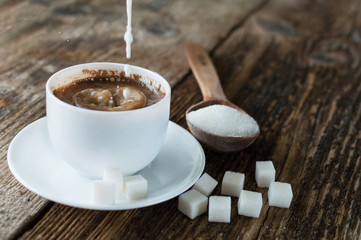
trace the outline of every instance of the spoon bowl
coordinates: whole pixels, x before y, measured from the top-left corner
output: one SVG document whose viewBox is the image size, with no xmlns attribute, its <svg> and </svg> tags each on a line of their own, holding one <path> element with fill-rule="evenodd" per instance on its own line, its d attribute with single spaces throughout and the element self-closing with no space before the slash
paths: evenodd
<svg viewBox="0 0 361 240">
<path fill-rule="evenodd" d="M 199 45 L 189 43 L 186 47 L 186 55 L 192 70 L 200 87 L 203 97 L 203 101 L 189 107 L 186 112 L 187 125 L 193 135 L 203 144 L 214 151 L 221 152 L 234 152 L 242 150 L 251 145 L 255 141 L 259 134 L 259 126 L 257 131 L 254 135 L 240 137 L 226 136 L 222 136 L 207 132 L 195 126 L 187 120 L 187 116 L 190 112 L 213 105 L 224 105 L 235 109 L 248 115 L 245 111 L 229 101 L 226 97 L 222 89 L 217 73 L 211 60 L 206 51 Z"/>
</svg>

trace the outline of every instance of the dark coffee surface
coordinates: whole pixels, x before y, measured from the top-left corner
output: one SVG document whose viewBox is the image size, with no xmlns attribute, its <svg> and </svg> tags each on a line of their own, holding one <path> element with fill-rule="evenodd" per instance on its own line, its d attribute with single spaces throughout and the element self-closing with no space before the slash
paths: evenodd
<svg viewBox="0 0 361 240">
<path fill-rule="evenodd" d="M 56 97 L 65 102 L 78 107 L 96 110 L 107 111 L 121 111 L 137 109 L 149 106 L 159 101 L 164 97 L 164 93 L 157 91 L 159 90 L 154 89 L 142 82 L 131 78 L 120 76 L 108 76 L 106 77 L 93 77 L 79 80 L 65 86 L 55 89 L 53 92 Z"/>
</svg>

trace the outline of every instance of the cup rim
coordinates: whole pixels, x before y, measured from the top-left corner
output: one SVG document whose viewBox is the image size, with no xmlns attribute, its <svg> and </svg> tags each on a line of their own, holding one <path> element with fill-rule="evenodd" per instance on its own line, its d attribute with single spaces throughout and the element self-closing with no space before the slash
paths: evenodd
<svg viewBox="0 0 361 240">
<path fill-rule="evenodd" d="M 159 74 L 148 69 L 142 67 L 136 66 L 130 64 L 126 64 L 113 62 L 92 62 L 88 63 L 85 63 L 73 65 L 62 69 L 56 72 L 49 77 L 46 83 L 46 91 L 47 95 L 51 100 L 56 102 L 56 103 L 75 111 L 85 112 L 93 114 L 129 114 L 129 112 L 138 112 L 143 111 L 154 108 L 161 104 L 165 101 L 170 98 L 171 94 L 171 88 L 168 81 L 163 77 Z M 124 67 L 126 65 L 130 66 L 131 68 L 146 72 L 154 75 L 158 78 L 156 81 L 160 83 L 165 89 L 165 94 L 163 98 L 159 101 L 151 105 L 141 108 L 131 110 L 117 111 L 104 111 L 92 109 L 82 108 L 72 105 L 61 100 L 54 95 L 51 89 L 50 84 L 55 77 L 60 74 L 75 68 L 79 68 L 89 66 L 93 66 L 95 65 L 113 66 L 115 65 Z M 157 80 L 159 79 L 162 81 Z"/>
</svg>

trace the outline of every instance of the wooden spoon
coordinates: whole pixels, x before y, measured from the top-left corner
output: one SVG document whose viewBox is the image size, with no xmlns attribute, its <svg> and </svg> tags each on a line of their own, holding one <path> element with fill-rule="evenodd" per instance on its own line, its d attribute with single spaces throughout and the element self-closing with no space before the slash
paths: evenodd
<svg viewBox="0 0 361 240">
<path fill-rule="evenodd" d="M 206 51 L 201 46 L 190 43 L 186 45 L 186 55 L 189 63 L 201 90 L 204 100 L 190 107 L 186 112 L 186 117 L 189 112 L 215 104 L 225 105 L 247 114 L 244 110 L 227 100 L 220 83 L 218 75 L 212 62 Z M 194 126 L 187 119 L 187 124 L 191 132 L 198 140 L 211 149 L 220 152 L 232 152 L 239 151 L 247 147 L 253 143 L 259 135 L 259 131 L 253 135 L 242 137 L 237 137 L 221 136 L 206 132 L 201 129 Z"/>
</svg>

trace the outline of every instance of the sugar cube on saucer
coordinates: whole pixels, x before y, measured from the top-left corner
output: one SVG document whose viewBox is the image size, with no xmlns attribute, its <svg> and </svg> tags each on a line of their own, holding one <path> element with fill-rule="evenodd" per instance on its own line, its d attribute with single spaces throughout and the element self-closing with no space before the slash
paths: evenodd
<svg viewBox="0 0 361 240">
<path fill-rule="evenodd" d="M 208 198 L 196 190 L 192 189 L 180 195 L 178 199 L 178 209 L 187 216 L 192 219 L 193 219 L 207 211 Z"/>
<path fill-rule="evenodd" d="M 255 176 L 258 187 L 262 188 L 266 188 L 269 187 L 270 183 L 275 181 L 275 169 L 273 164 L 272 161 L 256 161 L 256 167 Z"/>
<path fill-rule="evenodd" d="M 103 172 L 103 179 L 104 181 L 113 182 L 115 185 L 115 196 L 116 200 L 122 199 L 124 198 L 123 175 L 122 171 L 118 168 L 105 168 Z"/>
<path fill-rule="evenodd" d="M 194 185 L 193 188 L 206 196 L 209 196 L 215 188 L 218 183 L 216 180 L 206 173 L 204 173 L 197 181 Z"/>
<path fill-rule="evenodd" d="M 258 192 L 256 192 L 245 190 L 241 190 L 241 192 L 238 201 L 238 214 L 250 217 L 258 218 L 260 214 L 262 207 L 263 203 L 262 198 L 262 194 Z"/>
<path fill-rule="evenodd" d="M 105 205 L 110 204 L 114 204 L 115 200 L 115 193 L 114 195 L 115 189 L 115 184 L 111 182 L 108 182 L 100 180 L 96 180 L 92 182 L 92 190 L 91 195 L 92 193 L 92 199 L 93 203 L 98 204 L 103 204 Z"/>
<path fill-rule="evenodd" d="M 143 176 L 139 175 L 135 175 L 133 176 L 129 176 L 124 178 L 124 186 L 125 196 L 127 200 L 137 200 L 142 199 L 147 197 L 148 186 L 148 182 Z"/>
<path fill-rule="evenodd" d="M 227 171 L 225 173 L 222 181 L 221 194 L 230 196 L 239 197 L 239 195 L 242 189 L 243 189 L 244 183 L 245 175 L 242 173 Z"/>
<path fill-rule="evenodd" d="M 293 197 L 292 189 L 290 184 L 289 183 L 277 182 L 272 182 L 269 187 L 268 194 L 269 206 L 274 206 L 284 208 L 289 208 Z"/>
<path fill-rule="evenodd" d="M 222 222 L 229 223 L 231 219 L 231 197 L 227 196 L 210 196 L 209 201 L 208 218 L 209 222 Z"/>
</svg>

